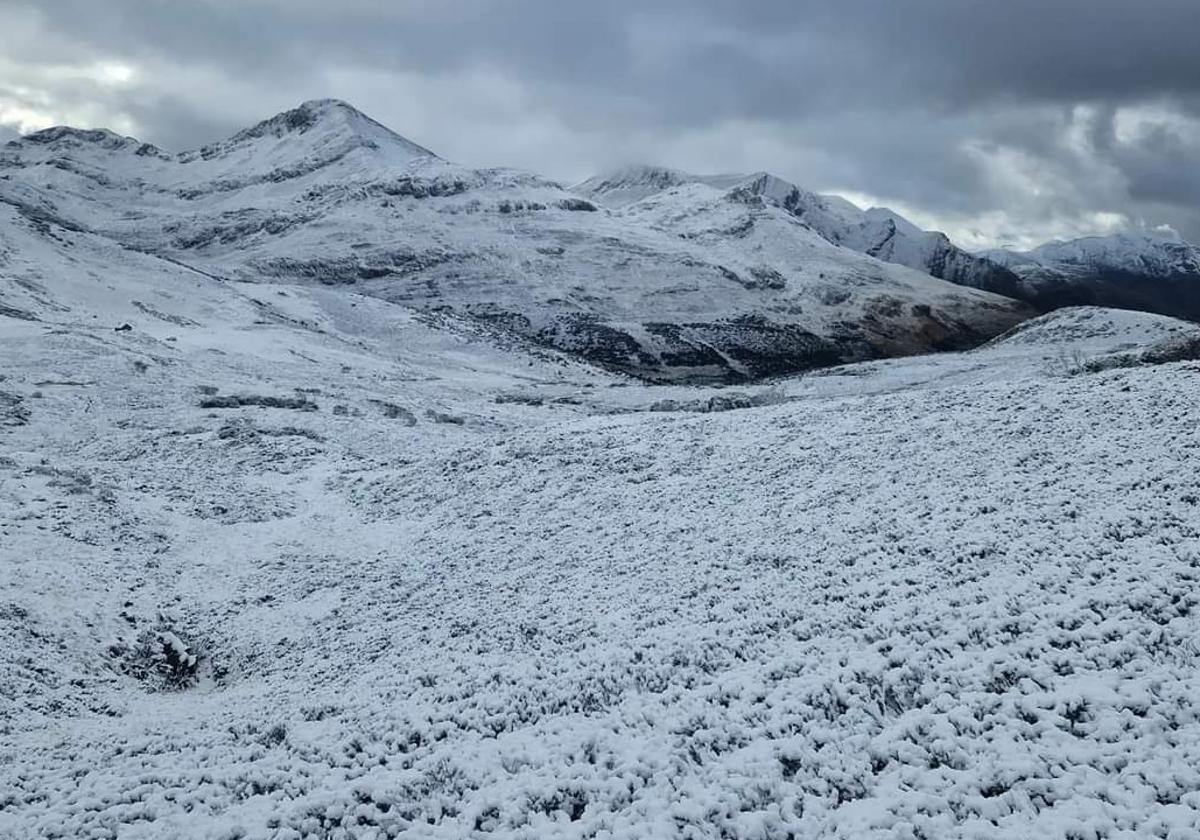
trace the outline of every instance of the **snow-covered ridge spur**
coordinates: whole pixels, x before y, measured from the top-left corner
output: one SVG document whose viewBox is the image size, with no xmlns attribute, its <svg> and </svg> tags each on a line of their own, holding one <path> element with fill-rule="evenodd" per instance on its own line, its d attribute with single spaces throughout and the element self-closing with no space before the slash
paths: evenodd
<svg viewBox="0 0 1200 840">
<path fill-rule="evenodd" d="M 721 192 L 701 183 L 679 208 L 666 193 L 616 211 L 549 179 L 509 169 L 474 169 L 451 163 L 337 100 L 315 100 L 206 147 L 176 155 L 109 133 L 60 128 L 39 132 L 0 147 L 0 199 L 27 214 L 98 234 L 121 244 L 233 280 L 333 285 L 425 310 L 448 310 L 498 329 L 652 381 L 744 381 L 847 361 L 975 346 L 1032 314 L 1029 308 L 1008 298 L 948 282 L 900 263 L 906 237 L 893 233 L 886 242 L 849 229 L 841 245 L 817 228 L 817 212 L 799 213 L 787 196 L 798 189 L 765 177 Z"/>
<path fill-rule="evenodd" d="M 863 210 L 840 196 L 813 193 L 770 173 L 699 175 L 665 167 L 633 165 L 588 178 L 573 189 L 611 208 L 623 209 L 649 197 L 690 185 L 703 185 L 720 192 L 733 191 L 761 196 L 795 215 L 826 240 L 884 261 L 909 267 L 954 283 L 1013 297 L 1020 296 L 1019 277 L 985 255 L 974 255 L 952 244 L 944 233 L 923 230 L 894 211 L 880 206 Z"/>
<path fill-rule="evenodd" d="M 1137 309 L 1200 321 L 1200 248 L 1177 238 L 1147 235 L 1118 234 L 1047 243 L 1027 252 L 999 249 L 985 252 L 986 257 L 1009 268 L 1020 277 L 1021 290 L 1018 296 L 1044 308 L 1085 304 Z"/>
<path fill-rule="evenodd" d="M 663 167 L 638 165 L 625 167 L 585 180 L 573 189 L 620 213 L 636 214 L 642 202 L 652 198 L 665 204 L 680 201 L 700 184 L 712 191 L 760 195 L 797 216 L 828 241 L 889 262 L 904 265 L 961 285 L 984 289 L 1029 303 L 1042 312 L 1065 306 L 1090 305 L 1135 309 L 1200 321 L 1200 247 L 1166 236 L 1118 234 L 1047 243 L 1026 253 L 998 248 L 973 254 L 955 246 L 943 233 L 924 231 L 891 209 L 874 207 L 863 210 L 839 196 L 815 194 L 769 173 L 700 175 Z M 675 212 L 687 213 L 682 205 Z"/>
</svg>

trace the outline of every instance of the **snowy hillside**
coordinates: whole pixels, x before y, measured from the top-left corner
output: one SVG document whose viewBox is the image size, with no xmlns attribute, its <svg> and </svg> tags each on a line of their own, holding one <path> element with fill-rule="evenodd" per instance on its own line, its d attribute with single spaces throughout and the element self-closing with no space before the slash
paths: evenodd
<svg viewBox="0 0 1200 840">
<path fill-rule="evenodd" d="M 175 156 L 109 133 L 54 128 L 8 144 L 0 151 L 0 198 L 29 217 L 99 234 L 129 247 L 185 263 L 213 275 L 242 281 L 336 286 L 427 311 L 449 311 L 619 370 L 660 381 L 744 381 L 841 361 L 977 345 L 1029 315 L 1029 310 L 1009 300 L 939 282 L 917 272 L 832 246 L 771 202 L 755 209 L 755 217 L 788 216 L 770 223 L 787 239 L 746 245 L 735 229 L 701 247 L 669 230 L 636 223 L 622 213 L 611 213 L 545 179 L 512 170 L 468 169 L 441 159 L 339 102 L 320 99 L 273 118 L 220 143 Z"/>
<path fill-rule="evenodd" d="M 414 310 L 338 287 L 230 282 L 4 206 L 0 231 L 0 838 L 639 838 L 1188 837 L 1200 821 L 1200 682 L 1196 452 L 1200 452 L 1199 329 L 1171 319 L 1098 309 L 1055 312 L 975 351 L 869 362 L 744 390 L 647 386 L 480 328 L 479 322 Z M 726 247 L 711 228 L 750 221 L 753 248 L 798 222 L 756 204 L 714 200 L 674 226 L 707 255 Z"/>
<path fill-rule="evenodd" d="M 653 195 L 689 184 L 702 184 L 717 190 L 757 194 L 793 214 L 830 243 L 843 246 L 890 263 L 906 266 L 959 285 L 982 289 L 1010 297 L 1019 291 L 1016 277 L 1004 267 L 954 246 L 944 234 L 922 230 L 890 209 L 874 207 L 864 211 L 841 197 L 815 194 L 768 173 L 701 176 L 662 167 L 634 166 L 591 178 L 574 187 L 575 191 L 607 206 L 620 209 Z"/>
<path fill-rule="evenodd" d="M 1021 278 L 1023 289 L 1019 296 L 1046 308 L 1059 305 L 1094 304 L 1132 308 L 1200 320 L 1200 248 L 1177 239 L 1130 235 L 1113 235 L 1047 243 L 1029 252 L 998 250 L 986 252 L 987 257 L 1008 267 Z"/>
</svg>

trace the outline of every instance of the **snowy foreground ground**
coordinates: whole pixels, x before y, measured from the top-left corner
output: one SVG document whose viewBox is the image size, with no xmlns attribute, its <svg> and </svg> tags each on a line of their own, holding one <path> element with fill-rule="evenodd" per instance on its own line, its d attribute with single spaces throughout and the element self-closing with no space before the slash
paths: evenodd
<svg viewBox="0 0 1200 840">
<path fill-rule="evenodd" d="M 1193 329 L 1167 319 L 1098 310 L 1068 310 L 976 352 L 861 365 L 744 391 L 774 405 L 712 413 L 647 409 L 694 408 L 731 390 L 650 389 L 554 356 L 496 349 L 459 326 L 428 324 L 382 302 L 340 293 L 181 280 L 177 295 L 136 287 L 137 256 L 127 255 L 126 286 L 98 299 L 94 280 L 41 296 L 38 322 L 0 316 L 0 837 L 239 838 L 1100 838 L 1200 838 L 1200 364 L 1142 357 Z"/>
</svg>

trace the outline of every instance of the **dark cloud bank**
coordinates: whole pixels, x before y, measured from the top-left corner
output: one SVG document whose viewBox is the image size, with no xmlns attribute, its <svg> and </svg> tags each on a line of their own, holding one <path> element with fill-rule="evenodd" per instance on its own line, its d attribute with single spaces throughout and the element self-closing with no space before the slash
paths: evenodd
<svg viewBox="0 0 1200 840">
<path fill-rule="evenodd" d="M 638 160 L 704 170 L 769 169 L 813 188 L 893 203 L 972 245 L 1166 225 L 1200 241 L 1200 68 L 1195 49 L 1200 7 L 1194 0 L 1058 0 L 1054 2 L 955 0 L 731 3 L 712 0 L 587 3 L 556 0 L 365 2 L 207 0 L 188 4 L 142 0 L 42 0 L 1 5 L 0 121 L 11 125 L 72 118 L 128 127 L 144 139 L 175 149 L 199 145 L 309 97 L 340 96 L 424 145 L 469 164 L 513 164 L 571 181 L 608 166 Z"/>
</svg>

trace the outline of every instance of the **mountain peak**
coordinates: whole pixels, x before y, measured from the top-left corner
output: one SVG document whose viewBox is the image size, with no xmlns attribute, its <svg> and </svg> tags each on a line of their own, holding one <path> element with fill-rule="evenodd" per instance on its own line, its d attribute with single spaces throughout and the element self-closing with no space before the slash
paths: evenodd
<svg viewBox="0 0 1200 840">
<path fill-rule="evenodd" d="M 761 196 L 782 203 L 782 199 L 794 192 L 797 196 L 787 208 L 790 212 L 801 195 L 807 201 L 815 201 L 816 197 L 801 190 L 791 183 L 766 171 L 701 175 L 662 166 L 636 164 L 618 168 L 595 176 L 577 185 L 574 190 L 616 208 L 623 207 L 655 194 L 686 185 L 698 184 L 722 191 L 735 190 Z"/>
<path fill-rule="evenodd" d="M 643 194 L 647 195 L 697 180 L 695 175 L 667 167 L 640 163 L 636 163 L 617 167 L 591 177 L 575 186 L 575 191 L 597 196 L 618 193 L 621 198 L 629 199 L 629 193 Z"/>
<path fill-rule="evenodd" d="M 616 209 L 626 206 L 658 193 L 689 184 L 703 184 L 725 190 L 750 176 L 732 175 L 702 176 L 669 167 L 645 164 L 629 164 L 594 176 L 576 185 L 572 190 Z"/>
<path fill-rule="evenodd" d="M 54 126 L 25 135 L 15 142 L 47 146 L 56 145 L 79 145 L 86 144 L 108 149 L 115 149 L 129 147 L 141 147 L 142 143 L 134 138 L 120 135 L 108 129 L 83 129 L 67 126 Z"/>
<path fill-rule="evenodd" d="M 95 157 L 97 153 L 168 159 L 168 155 L 154 145 L 142 142 L 133 137 L 122 135 L 107 129 L 86 129 L 59 125 L 36 131 L 0 145 L 5 148 L 36 156 Z"/>
<path fill-rule="evenodd" d="M 226 142 L 231 145 L 238 145 L 269 137 L 283 139 L 288 137 L 312 134 L 323 138 L 336 137 L 352 140 L 358 145 L 379 149 L 384 148 L 399 149 L 411 157 L 437 157 L 433 152 L 407 139 L 366 115 L 345 101 L 331 98 L 307 100 L 295 108 L 280 113 L 236 134 Z"/>
<path fill-rule="evenodd" d="M 303 102 L 297 107 L 280 113 L 239 132 L 230 139 L 235 142 L 268 136 L 282 137 L 291 133 L 304 134 L 324 121 L 367 119 L 363 114 L 344 101 L 333 99 L 314 99 Z"/>
</svg>

